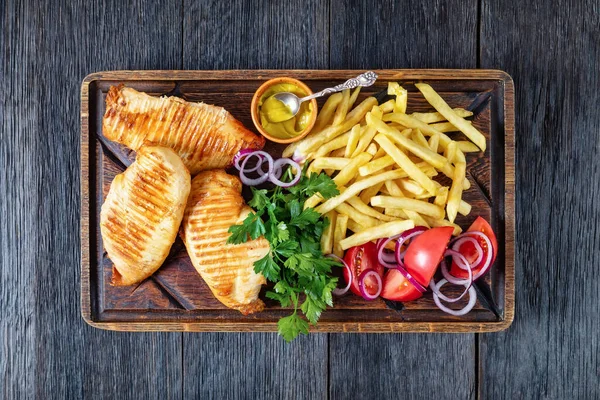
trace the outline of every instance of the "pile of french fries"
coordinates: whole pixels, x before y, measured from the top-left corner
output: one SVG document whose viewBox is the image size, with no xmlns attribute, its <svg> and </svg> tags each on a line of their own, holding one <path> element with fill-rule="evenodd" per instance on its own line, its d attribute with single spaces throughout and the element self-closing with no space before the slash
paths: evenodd
<svg viewBox="0 0 600 400">
<path fill-rule="evenodd" d="M 459 108 L 452 109 L 429 85 L 422 83 L 415 85 L 436 112 L 422 113 L 407 113 L 408 92 L 397 83 L 389 82 L 388 94 L 396 97 L 380 105 L 374 97 L 369 97 L 353 108 L 358 97 L 360 88 L 351 93 L 347 90 L 329 97 L 319 114 L 314 129 L 306 138 L 287 147 L 282 155 L 310 163 L 306 173 L 319 173 L 323 171 L 333 178 L 340 191 L 339 195 L 324 201 L 318 194 L 306 201 L 305 207 L 312 207 L 329 218 L 330 224 L 322 236 L 322 252 L 343 256 L 344 250 L 371 241 L 392 236 L 418 225 L 429 227 L 452 226 L 456 236 L 462 231 L 454 222 L 457 214 L 468 215 L 472 207 L 462 199 L 462 192 L 471 186 L 466 176 L 465 153 L 485 151 L 486 139 L 465 117 L 472 116 L 472 112 Z M 454 140 L 445 133 L 462 132 L 470 141 Z M 452 180 L 448 187 L 433 179 L 440 173 Z"/>
</svg>

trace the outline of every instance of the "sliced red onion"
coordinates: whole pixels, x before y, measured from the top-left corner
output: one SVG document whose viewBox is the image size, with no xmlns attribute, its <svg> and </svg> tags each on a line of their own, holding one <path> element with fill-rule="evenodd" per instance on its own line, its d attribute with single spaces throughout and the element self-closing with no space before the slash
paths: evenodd
<svg viewBox="0 0 600 400">
<path fill-rule="evenodd" d="M 469 242 L 473 244 L 478 254 L 477 259 L 471 264 L 471 268 L 473 268 L 481 262 L 483 258 L 483 250 L 480 244 L 475 238 L 467 236 L 462 236 L 453 243 L 452 250 L 459 251 L 460 246 L 465 243 Z"/>
<path fill-rule="evenodd" d="M 289 165 L 289 168 L 294 168 L 296 171 L 293 179 L 289 182 L 283 182 L 272 172 L 269 178 L 271 182 L 277 185 L 285 188 L 293 186 L 298 183 L 301 177 L 302 170 L 298 163 L 288 158 L 280 158 L 274 162 L 273 166 L 273 170 L 283 170 L 283 165 Z"/>
<path fill-rule="evenodd" d="M 348 265 L 343 259 L 339 257 L 334 254 L 329 254 L 325 256 L 331 258 L 332 258 L 342 263 L 347 271 L 348 272 L 349 278 L 348 282 L 345 288 L 337 288 L 332 291 L 333 295 L 340 296 L 346 293 L 350 288 L 352 283 L 353 277 L 352 271 Z"/>
<path fill-rule="evenodd" d="M 263 151 L 256 151 L 246 156 L 241 165 L 240 172 L 240 179 L 242 183 L 249 186 L 253 186 L 261 184 L 268 180 L 273 171 L 273 158 L 267 153 Z M 268 172 L 262 171 L 264 174 L 255 179 L 250 178 L 245 175 L 247 162 L 254 156 L 259 157 L 264 157 L 263 162 L 264 164 L 265 160 L 268 164 Z M 262 163 L 259 162 L 258 165 L 262 167 Z M 262 168 L 258 168 L 261 170 Z"/>
<path fill-rule="evenodd" d="M 461 316 L 466 314 L 474 308 L 477 298 L 475 289 L 472 285 L 468 289 L 469 297 L 469 301 L 467 305 L 463 308 L 459 310 L 453 310 L 447 307 L 442 304 L 440 298 L 436 293 L 436 291 L 438 292 L 444 284 L 448 283 L 447 279 L 442 279 L 436 284 L 434 286 L 436 290 L 433 294 L 433 298 L 436 305 L 443 311 L 451 315 L 456 316 Z"/>
<path fill-rule="evenodd" d="M 234 157 L 234 165 L 236 169 L 241 170 L 241 166 L 240 163 L 245 157 L 254 152 L 254 150 L 250 149 L 243 149 L 238 152 Z M 247 172 L 251 172 L 253 171 L 249 171 Z"/>
<path fill-rule="evenodd" d="M 362 297 L 366 300 L 373 300 L 377 298 L 380 294 L 382 290 L 382 280 L 380 276 L 376 271 L 372 270 L 367 270 L 362 273 L 358 278 L 358 284 Z M 375 294 L 371 294 L 366 290 L 366 286 L 363 281 L 370 276 L 372 276 L 376 279 L 378 286 L 377 292 Z"/>
<path fill-rule="evenodd" d="M 473 278 L 473 281 L 477 280 L 487 272 L 491 266 L 492 261 L 493 257 L 493 248 L 490 239 L 483 232 L 475 231 L 467 231 L 455 239 L 453 243 L 452 247 L 455 251 L 458 247 L 457 248 L 456 244 L 460 239 L 471 236 L 479 237 L 483 239 L 486 244 L 487 250 L 487 256 L 481 269 Z M 479 263 L 472 263 L 470 268 L 475 268 Z M 483 254 L 483 250 L 480 245 L 477 249 L 481 249 Z"/>
<path fill-rule="evenodd" d="M 455 298 L 450 298 L 445 295 L 437 288 L 434 280 L 432 279 L 429 286 L 434 293 L 436 295 L 440 298 L 449 303 L 455 302 L 461 299 L 467 293 L 471 286 L 473 281 L 473 277 L 471 268 L 469 268 L 469 264 L 465 257 L 461 254 L 449 249 L 444 254 L 444 256 L 452 256 L 454 261 L 462 268 L 466 269 L 469 275 L 467 280 L 452 277 L 452 279 L 448 279 L 449 274 L 447 270 L 447 266 L 445 260 L 442 260 L 441 266 L 443 274 L 447 281 L 455 284 L 464 286 L 466 288 L 461 295 Z"/>
<path fill-rule="evenodd" d="M 292 158 L 292 160 L 298 163 L 303 163 L 306 158 L 305 156 L 300 153 L 296 150 L 293 155 Z"/>
</svg>

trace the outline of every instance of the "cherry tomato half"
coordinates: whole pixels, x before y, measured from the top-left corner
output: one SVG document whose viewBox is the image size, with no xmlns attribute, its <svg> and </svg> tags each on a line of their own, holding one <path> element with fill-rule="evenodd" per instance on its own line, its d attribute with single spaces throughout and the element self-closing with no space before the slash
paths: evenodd
<svg viewBox="0 0 600 400">
<path fill-rule="evenodd" d="M 416 289 L 414 285 L 407 280 L 397 269 L 391 269 L 385 274 L 381 296 L 382 297 L 389 300 L 405 302 L 415 300 L 419 298 L 423 295 L 420 291 Z"/>
<path fill-rule="evenodd" d="M 384 267 L 378 262 L 377 249 L 375 244 L 371 242 L 368 242 L 360 246 L 353 247 L 347 250 L 344 259 L 352 271 L 352 283 L 350 289 L 353 293 L 359 296 L 362 296 L 358 285 L 358 278 L 364 271 L 372 269 L 382 277 L 384 273 Z M 367 277 L 364 282 L 366 291 L 371 294 L 377 293 L 378 288 L 378 284 L 374 277 Z M 347 284 L 350 278 L 347 269 L 344 269 L 344 278 Z"/>
<path fill-rule="evenodd" d="M 446 250 L 453 231 L 453 227 L 435 227 L 424 232 L 412 240 L 407 249 L 404 258 L 404 263 L 407 270 L 422 286 L 427 287 L 439 265 Z"/>
<path fill-rule="evenodd" d="M 484 233 L 489 238 L 492 245 L 492 251 L 493 251 L 491 264 L 492 262 L 492 265 L 496 258 L 498 250 L 498 246 L 496 237 L 489 223 L 483 217 L 478 217 L 469 228 L 467 231 L 476 231 Z M 470 264 L 477 260 L 477 252 L 472 242 L 466 242 L 461 244 L 458 250 L 465 257 Z M 483 249 L 483 257 L 481 261 L 473 270 L 473 276 L 477 275 L 484 265 L 490 250 L 487 246 L 485 241 L 481 238 L 474 237 Z M 450 271 L 451 275 L 461 279 L 468 279 L 468 272 L 462 269 L 453 261 Z"/>
</svg>

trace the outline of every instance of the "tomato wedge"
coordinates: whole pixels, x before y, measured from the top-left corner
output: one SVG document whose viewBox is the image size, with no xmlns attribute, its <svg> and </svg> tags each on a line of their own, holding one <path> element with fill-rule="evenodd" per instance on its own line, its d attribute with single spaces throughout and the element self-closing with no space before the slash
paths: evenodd
<svg viewBox="0 0 600 400">
<path fill-rule="evenodd" d="M 422 286 L 427 287 L 439 265 L 453 232 L 453 227 L 435 227 L 424 232 L 412 240 L 407 249 L 404 258 L 404 263 L 407 270 Z"/>
<path fill-rule="evenodd" d="M 384 273 L 384 267 L 378 262 L 377 249 L 375 244 L 371 242 L 368 242 L 360 246 L 353 247 L 347 250 L 344 259 L 352 271 L 352 282 L 350 289 L 353 293 L 362 297 L 358 284 L 358 278 L 364 271 L 372 269 L 382 277 Z M 364 282 L 366 291 L 371 294 L 375 294 L 378 290 L 376 278 L 367 277 Z M 349 282 L 350 276 L 346 267 L 344 270 L 344 278 L 347 284 Z"/>
<path fill-rule="evenodd" d="M 382 289 L 381 297 L 389 300 L 405 302 L 415 300 L 419 298 L 423 295 L 420 291 L 416 289 L 414 285 L 407 280 L 397 269 L 390 269 L 386 274 L 383 283 L 383 291 Z"/>
<path fill-rule="evenodd" d="M 489 223 L 483 217 L 478 217 L 468 229 L 467 232 L 471 232 L 475 231 L 484 233 L 491 241 L 493 254 L 491 264 L 495 261 L 498 251 L 498 246 L 496 237 Z M 467 260 L 471 265 L 477 258 L 477 252 L 472 242 L 466 242 L 461 244 L 458 250 Z M 484 265 L 489 251 L 485 241 L 481 238 L 474 237 L 482 248 L 484 253 L 482 259 L 479 263 L 473 270 L 473 276 L 477 275 Z M 462 269 L 453 261 L 449 274 L 461 279 L 468 279 L 468 272 Z"/>
</svg>

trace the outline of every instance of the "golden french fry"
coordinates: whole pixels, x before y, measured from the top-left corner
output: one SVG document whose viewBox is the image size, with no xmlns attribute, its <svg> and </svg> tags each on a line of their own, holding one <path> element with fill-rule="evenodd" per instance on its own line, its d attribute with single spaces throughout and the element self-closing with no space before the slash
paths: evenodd
<svg viewBox="0 0 600 400">
<path fill-rule="evenodd" d="M 407 104 L 408 92 L 403 88 L 396 82 L 389 82 L 388 85 L 387 95 L 395 95 L 396 99 L 395 103 L 394 112 L 405 113 L 407 108 Z"/>
<path fill-rule="evenodd" d="M 338 187 L 346 185 L 347 183 L 357 175 L 359 168 L 370 161 L 372 157 L 371 154 L 365 152 L 351 159 L 349 163 L 342 169 L 334 179 L 334 181 Z"/>
<path fill-rule="evenodd" d="M 423 217 L 428 223 L 431 227 L 440 227 L 449 226 L 454 228 L 453 235 L 456 236 L 462 233 L 462 228 L 456 224 L 449 221 L 445 219 L 435 219 L 430 217 L 424 216 Z"/>
<path fill-rule="evenodd" d="M 409 179 L 398 179 L 397 184 L 409 197 L 424 196 L 429 196 L 429 193 L 421 186 L 413 180 Z"/>
<path fill-rule="evenodd" d="M 387 155 L 387 154 L 384 149 L 380 148 L 379 148 L 373 157 L 373 160 L 381 158 Z"/>
<path fill-rule="evenodd" d="M 458 209 L 458 213 L 464 216 L 466 216 L 470 213 L 471 209 L 472 208 L 470 204 L 461 199 Z"/>
<path fill-rule="evenodd" d="M 390 195 L 397 197 L 404 197 L 404 194 L 396 182 L 392 180 L 389 180 L 384 183 L 386 188 Z"/>
<path fill-rule="evenodd" d="M 337 214 L 335 211 L 331 211 L 325 215 L 329 221 L 329 225 L 325 229 L 321 237 L 321 250 L 323 254 L 328 254 L 332 253 L 333 249 L 334 229 L 336 225 L 336 220 Z"/>
<path fill-rule="evenodd" d="M 410 219 L 406 213 L 402 209 L 394 208 L 386 208 L 384 209 L 385 215 L 392 217 L 393 217 L 405 219 Z"/>
<path fill-rule="evenodd" d="M 408 218 L 414 222 L 415 226 L 424 226 L 428 228 L 430 228 L 430 226 L 426 220 L 418 213 L 414 211 L 410 210 L 403 210 L 408 217 Z"/>
<path fill-rule="evenodd" d="M 435 185 L 431 179 L 425 174 L 400 150 L 383 134 L 377 134 L 374 139 L 379 145 L 385 149 L 387 153 L 391 156 L 401 169 L 405 171 L 407 175 L 416 181 L 427 190 L 430 194 L 434 195 L 436 190 Z"/>
<path fill-rule="evenodd" d="M 315 168 L 313 165 L 313 163 L 311 163 L 308 168 L 306 173 L 309 177 L 311 173 L 312 175 L 313 173 L 318 175 L 322 170 L 323 169 Z"/>
<path fill-rule="evenodd" d="M 318 114 L 317 119 L 314 126 L 312 130 L 314 132 L 319 132 L 329 124 L 332 120 L 332 118 L 337 108 L 343 97 L 342 93 L 335 93 L 328 98 Z"/>
<path fill-rule="evenodd" d="M 338 214 L 336 221 L 336 224 L 334 232 L 333 247 L 333 253 L 339 257 L 343 257 L 345 249 L 342 248 L 340 242 L 346 238 L 346 234 L 348 222 L 348 215 L 342 214 Z"/>
<path fill-rule="evenodd" d="M 340 148 L 335 150 L 330 153 L 330 157 L 338 157 L 343 158 L 345 153 L 345 149 L 344 148 Z"/>
<path fill-rule="evenodd" d="M 448 122 L 439 122 L 441 123 L 430 124 L 431 127 L 441 132 L 447 133 L 450 132 L 457 132 L 460 130 L 459 129 L 455 127 L 455 126 Z M 470 124 L 470 121 L 466 121 L 469 122 Z"/>
<path fill-rule="evenodd" d="M 350 158 L 338 157 L 319 157 L 314 160 L 311 164 L 309 168 L 320 169 L 328 169 L 341 170 L 351 162 Z"/>
<path fill-rule="evenodd" d="M 285 157 L 295 156 L 297 158 L 303 158 L 310 153 L 329 141 L 350 130 L 355 125 L 364 118 L 364 116 L 373 106 L 377 104 L 377 100 L 373 97 L 368 97 L 362 102 L 347 114 L 346 119 L 342 124 L 328 127 L 315 135 L 297 142 L 293 143 L 285 149 L 282 156 Z"/>
<path fill-rule="evenodd" d="M 446 206 L 449 189 L 447 186 L 439 187 L 436 196 L 434 200 L 434 204 L 444 208 L 445 204 Z"/>
<path fill-rule="evenodd" d="M 366 229 L 366 228 L 354 221 L 349 219 L 348 221 L 347 228 L 349 230 L 355 233 L 361 232 L 362 231 Z"/>
<path fill-rule="evenodd" d="M 324 144 L 314 153 L 313 153 L 315 158 L 325 156 L 331 152 L 338 149 L 342 148 L 346 146 L 349 140 L 351 132 L 347 132 Z"/>
<path fill-rule="evenodd" d="M 371 205 L 376 206 L 399 208 L 405 210 L 410 210 L 439 219 L 443 219 L 445 215 L 443 208 L 425 201 L 406 198 L 407 197 L 377 196 L 371 197 Z"/>
<path fill-rule="evenodd" d="M 411 139 L 416 143 L 425 148 L 430 149 L 429 144 L 423 134 L 417 129 L 413 129 L 412 132 Z"/>
<path fill-rule="evenodd" d="M 393 111 L 395 106 L 395 104 L 394 100 L 390 100 L 384 103 L 379 106 L 382 113 L 388 113 Z"/>
<path fill-rule="evenodd" d="M 361 128 L 362 127 L 358 124 L 351 129 L 348 144 L 346 145 L 344 157 L 349 158 L 350 158 L 356 149 L 356 147 L 360 138 Z"/>
<path fill-rule="evenodd" d="M 438 151 L 439 146 L 439 142 L 440 138 L 439 135 L 432 135 L 429 140 L 428 143 L 431 150 L 437 153 Z"/>
<path fill-rule="evenodd" d="M 383 169 L 387 167 L 395 164 L 395 162 L 391 156 L 387 155 L 380 158 L 374 160 L 370 162 L 359 168 L 358 172 L 362 176 L 366 176 L 374 173 Z"/>
<path fill-rule="evenodd" d="M 414 227 L 414 222 L 411 220 L 406 220 L 404 221 L 397 221 L 389 222 L 373 227 L 366 229 L 359 233 L 356 233 L 340 241 L 340 247 L 345 250 L 351 247 L 356 246 L 381 238 L 385 238 L 402 233 L 403 232 Z"/>
<path fill-rule="evenodd" d="M 466 168 L 466 164 L 462 162 L 458 162 L 455 166 L 454 175 L 453 181 L 449 192 L 446 207 L 446 211 L 448 218 L 449 222 L 454 222 L 455 218 L 456 218 L 461 199 L 463 188 L 462 182 L 463 182 L 465 178 Z M 442 216 L 440 219 L 444 217 Z"/>
<path fill-rule="evenodd" d="M 379 220 L 386 221 L 391 221 L 395 219 L 395 218 L 385 215 L 369 206 L 362 201 L 359 197 L 354 196 L 347 200 L 347 203 L 353 207 L 360 212 L 368 216 L 373 217 Z"/>
<path fill-rule="evenodd" d="M 437 153 L 433 152 L 428 146 L 422 146 L 410 139 L 406 137 L 400 132 L 384 123 L 383 121 L 371 117 L 368 113 L 366 117 L 367 124 L 375 127 L 380 132 L 418 157 L 434 166 L 434 167 L 440 169 L 449 161 L 447 159 Z"/>
<path fill-rule="evenodd" d="M 408 115 L 399 113 L 391 113 L 383 116 L 382 119 L 385 122 L 393 122 L 407 127 L 408 128 L 419 129 L 424 135 L 428 136 L 439 135 L 439 143 L 443 150 L 444 148 L 452 141 L 450 137 L 439 131 L 431 127 L 430 125 Z"/>
<path fill-rule="evenodd" d="M 406 172 L 402 170 L 394 170 L 381 173 L 355 183 L 350 186 L 346 189 L 342 191 L 342 187 L 338 189 L 342 192 L 339 195 L 329 199 L 318 207 L 317 206 L 316 211 L 323 214 L 332 210 L 342 203 L 366 189 L 377 184 L 382 183 L 389 179 L 398 179 L 406 176 Z"/>
<path fill-rule="evenodd" d="M 355 88 L 350 97 L 349 102 L 349 109 L 353 109 L 352 108 L 356 101 L 359 95 L 361 90 L 361 86 L 359 86 Z"/>
<path fill-rule="evenodd" d="M 483 151 L 486 149 L 486 141 L 485 136 L 466 120 L 455 113 L 442 98 L 430 85 L 421 83 L 414 84 L 421 92 L 427 101 L 441 114 L 451 123 L 455 126 Z M 451 223 L 454 220 L 450 219 Z"/>
<path fill-rule="evenodd" d="M 359 197 L 362 202 L 366 204 L 369 204 L 371 198 L 379 193 L 380 189 L 384 186 L 384 182 L 380 182 L 362 191 L 362 192 Z"/>
<path fill-rule="evenodd" d="M 451 141 L 447 146 L 444 152 L 444 155 L 450 163 L 455 161 L 456 153 L 457 146 L 455 141 Z"/>
<path fill-rule="evenodd" d="M 468 141 L 456 141 L 457 146 L 463 153 L 478 152 L 480 151 L 478 147 L 473 143 Z"/>
<path fill-rule="evenodd" d="M 367 126 L 364 131 L 365 132 L 361 131 L 361 135 L 355 150 L 354 151 L 353 157 L 360 153 L 361 153 L 367 149 L 373 140 L 377 132 L 373 127 Z"/>
<path fill-rule="evenodd" d="M 377 152 L 378 150 L 376 145 L 374 144 L 376 143 L 371 143 L 367 148 L 366 152 L 372 155 L 373 157 Z"/>
<path fill-rule="evenodd" d="M 350 219 L 367 228 L 379 225 L 381 222 L 377 219 L 364 214 L 348 204 L 344 202 L 336 207 L 335 211 L 339 213 L 348 215 Z"/>
<path fill-rule="evenodd" d="M 422 113 L 417 112 L 410 114 L 410 116 L 428 124 L 432 124 L 434 123 L 446 121 L 446 119 L 443 115 L 438 112 Z M 462 108 L 454 108 L 453 111 L 458 115 L 462 117 L 468 117 L 473 115 L 473 112 L 466 110 Z"/>
<path fill-rule="evenodd" d="M 311 208 L 315 208 L 319 203 L 323 201 L 323 197 L 318 193 L 315 193 L 307 199 L 304 203 L 304 209 Z"/>
<path fill-rule="evenodd" d="M 345 119 L 349 109 L 350 93 L 349 89 L 342 90 L 342 96 L 343 94 L 342 100 L 338 106 L 334 115 L 332 126 L 341 125 Z"/>
</svg>

